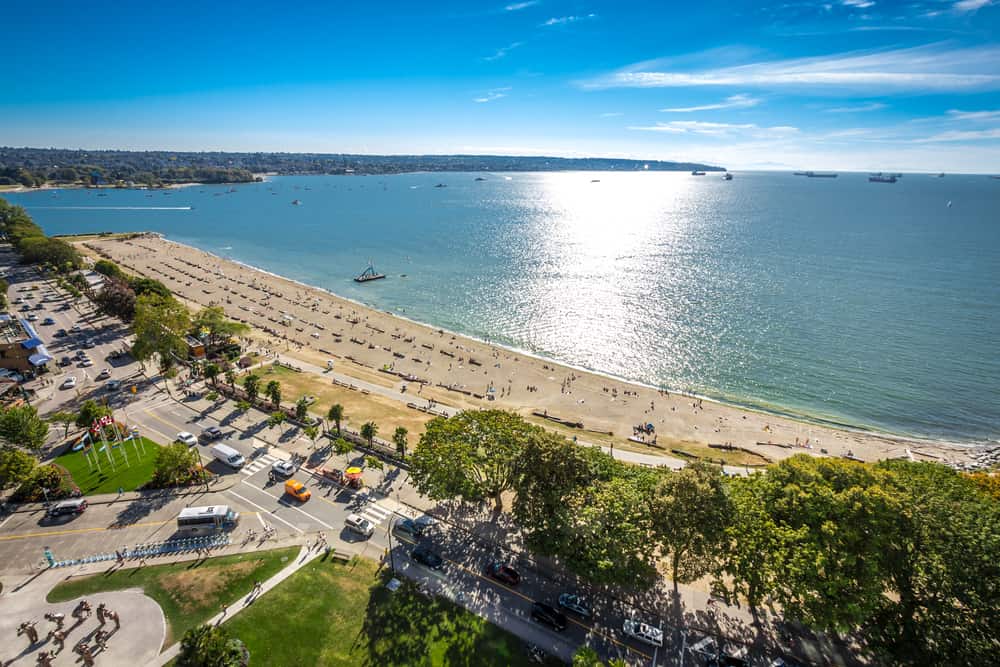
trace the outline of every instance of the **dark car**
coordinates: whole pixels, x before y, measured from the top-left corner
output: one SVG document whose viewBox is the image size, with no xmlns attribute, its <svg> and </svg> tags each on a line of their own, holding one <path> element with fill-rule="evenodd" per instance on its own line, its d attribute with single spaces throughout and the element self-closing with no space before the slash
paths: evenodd
<svg viewBox="0 0 1000 667">
<path fill-rule="evenodd" d="M 57 338 L 61 338 L 67 336 L 67 331 L 64 329 L 59 329 L 55 332 L 54 336 Z"/>
<path fill-rule="evenodd" d="M 48 326 L 48 325 L 52 325 L 55 323 L 54 319 L 50 317 L 46 317 L 42 322 L 42 324 Z"/>
<path fill-rule="evenodd" d="M 60 311 L 65 311 L 70 309 L 71 307 L 68 303 L 64 303 L 55 310 Z"/>
<path fill-rule="evenodd" d="M 68 356 L 64 356 L 60 359 L 59 364 L 59 366 L 68 366 L 72 364 L 73 360 Z"/>
<path fill-rule="evenodd" d="M 558 599 L 558 605 L 562 608 L 575 613 L 580 616 L 588 619 L 592 614 L 591 608 L 589 602 L 585 599 L 577 595 L 568 593 L 562 593 Z"/>
<path fill-rule="evenodd" d="M 443 565 L 443 559 L 440 555 L 426 547 L 419 546 L 411 552 L 411 558 L 415 561 L 424 565 L 432 569 L 441 569 Z"/>
<path fill-rule="evenodd" d="M 518 585 L 520 581 L 520 576 L 518 572 L 510 566 L 502 564 L 498 562 L 491 562 L 486 569 L 486 574 L 499 582 L 512 586 Z"/>
<path fill-rule="evenodd" d="M 224 435 L 223 431 L 217 426 L 209 426 L 202 431 L 199 438 L 203 441 L 214 441 L 222 438 Z"/>
<path fill-rule="evenodd" d="M 550 605 L 540 602 L 536 602 L 532 604 L 531 617 L 532 619 L 557 631 L 561 632 L 566 629 L 567 619 L 565 615 Z"/>
<path fill-rule="evenodd" d="M 399 534 L 405 535 L 415 539 L 419 538 L 423 535 L 424 531 L 423 527 L 418 524 L 410 518 L 401 517 L 396 520 L 393 526 L 393 531 Z"/>
<path fill-rule="evenodd" d="M 85 511 L 88 505 L 87 501 L 83 499 L 73 499 L 59 502 L 49 507 L 46 513 L 48 517 L 59 517 L 68 515 L 75 516 L 80 514 Z"/>
</svg>

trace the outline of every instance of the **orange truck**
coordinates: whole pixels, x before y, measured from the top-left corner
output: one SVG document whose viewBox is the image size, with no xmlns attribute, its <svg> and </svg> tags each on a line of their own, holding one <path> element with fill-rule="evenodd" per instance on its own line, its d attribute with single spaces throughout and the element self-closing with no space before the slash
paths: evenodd
<svg viewBox="0 0 1000 667">
<path fill-rule="evenodd" d="M 285 483 L 284 487 L 285 493 L 293 497 L 299 501 L 304 502 L 310 499 L 311 493 L 305 486 L 303 483 L 289 478 Z"/>
</svg>

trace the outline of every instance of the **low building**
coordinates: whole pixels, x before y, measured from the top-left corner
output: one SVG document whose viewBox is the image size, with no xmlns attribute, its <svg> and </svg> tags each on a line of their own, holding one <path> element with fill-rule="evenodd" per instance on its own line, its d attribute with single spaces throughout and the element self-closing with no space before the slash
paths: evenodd
<svg viewBox="0 0 1000 667">
<path fill-rule="evenodd" d="M 21 371 L 25 371 L 43 367 L 53 359 L 43 344 L 41 339 L 33 327 L 27 320 L 15 318 L 9 314 L 0 314 L 0 368 Z"/>
<path fill-rule="evenodd" d="M 204 342 L 197 338 L 189 335 L 185 339 L 188 347 L 189 357 L 193 359 L 203 359 L 206 355 L 206 350 Z"/>
</svg>

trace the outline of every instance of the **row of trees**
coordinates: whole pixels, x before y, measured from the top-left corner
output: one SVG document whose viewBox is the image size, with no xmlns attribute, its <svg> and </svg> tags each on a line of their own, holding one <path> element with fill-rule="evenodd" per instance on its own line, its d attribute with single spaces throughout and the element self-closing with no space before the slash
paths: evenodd
<svg viewBox="0 0 1000 667">
<path fill-rule="evenodd" d="M 177 183 L 235 183 L 254 182 L 255 176 L 246 169 L 222 167 L 170 167 L 147 170 L 125 167 L 106 169 L 100 166 L 82 164 L 55 168 L 0 167 L 0 185 L 21 185 L 25 187 L 40 187 L 48 183 L 55 183 L 75 185 L 99 185 L 114 184 L 124 186 L 128 181 L 153 187 Z"/>
<path fill-rule="evenodd" d="M 82 265 L 82 260 L 76 249 L 70 244 L 60 239 L 47 237 L 42 230 L 31 218 L 22 207 L 10 205 L 6 200 L 0 199 L 0 233 L 13 245 L 23 263 L 36 263 L 50 266 L 61 273 L 79 269 Z"/>
<path fill-rule="evenodd" d="M 663 569 L 677 585 L 709 575 L 717 594 L 731 601 L 747 601 L 755 615 L 764 602 L 780 605 L 785 615 L 820 631 L 856 632 L 874 657 L 889 664 L 1000 664 L 1000 504 L 989 483 L 937 464 L 891 461 L 870 464 L 798 455 L 748 477 L 728 478 L 717 468 L 697 463 L 678 471 L 644 468 L 619 462 L 598 449 L 578 446 L 506 412 L 491 409 L 431 420 L 410 459 L 410 477 L 421 492 L 434 499 L 491 500 L 499 512 L 507 499 L 529 547 L 536 553 L 553 558 L 584 579 L 597 583 L 650 587 Z"/>
</svg>

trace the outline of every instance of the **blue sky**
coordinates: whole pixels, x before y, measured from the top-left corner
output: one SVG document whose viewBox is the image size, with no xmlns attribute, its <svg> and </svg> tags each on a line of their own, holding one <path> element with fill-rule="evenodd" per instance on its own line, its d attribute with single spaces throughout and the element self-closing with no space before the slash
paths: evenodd
<svg viewBox="0 0 1000 667">
<path fill-rule="evenodd" d="M 473 3 L 439 2 L 330 3 L 126 3 L 78 2 L 12 3 L 4 11 L 7 64 L 0 96 L 0 145 L 96 148 L 401 153 L 473 153 L 587 155 L 704 161 L 734 168 L 788 168 L 1000 172 L 1000 0 L 829 0 L 825 2 L 657 2 L 552 0 Z"/>
</svg>

